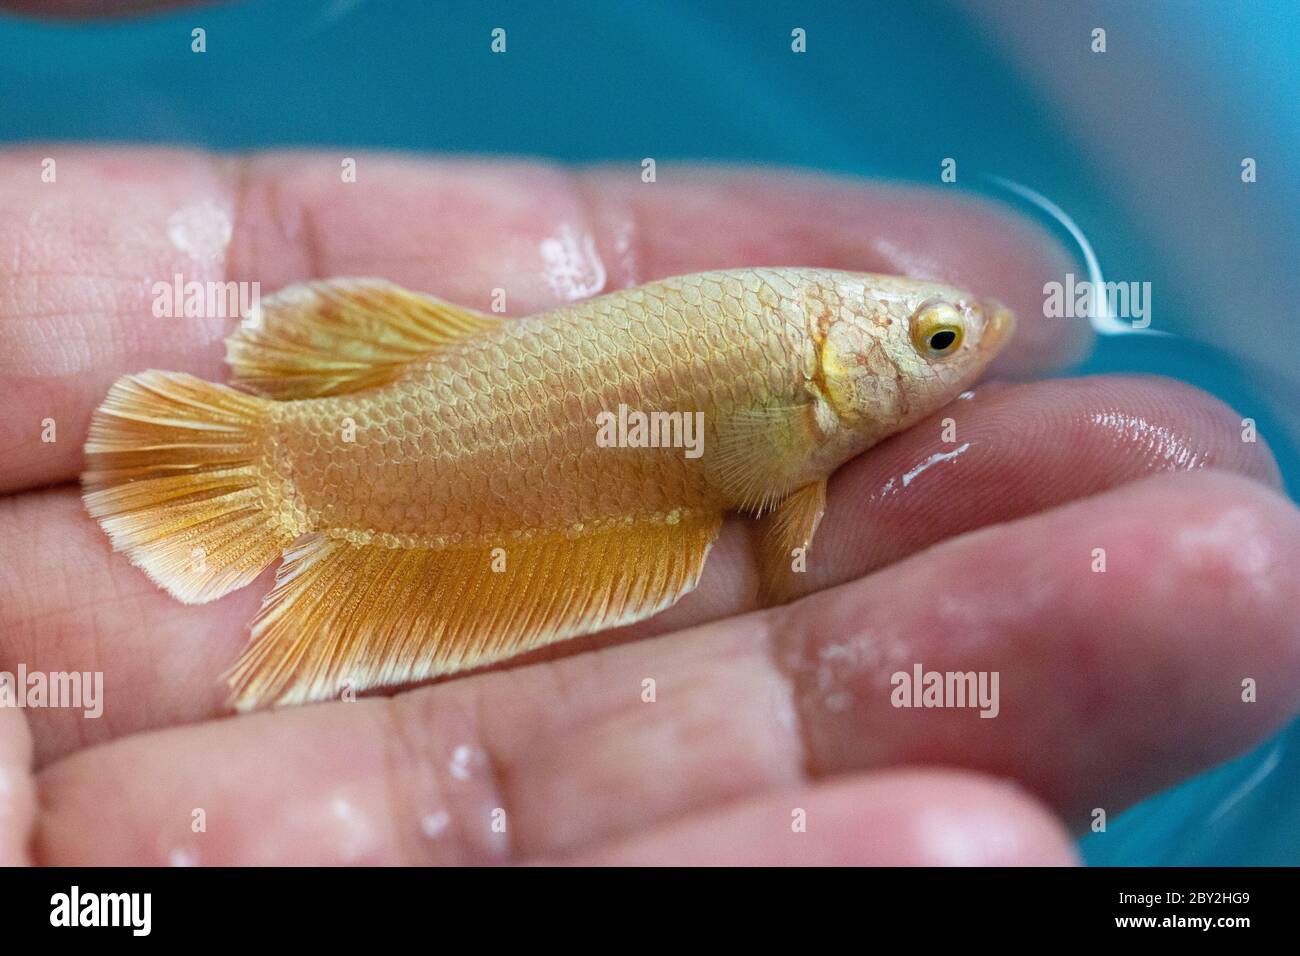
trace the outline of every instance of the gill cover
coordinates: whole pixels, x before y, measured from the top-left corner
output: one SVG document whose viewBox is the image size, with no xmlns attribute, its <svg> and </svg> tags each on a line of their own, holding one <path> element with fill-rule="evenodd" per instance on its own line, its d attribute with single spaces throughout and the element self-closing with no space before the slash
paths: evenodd
<svg viewBox="0 0 1300 956">
<path fill-rule="evenodd" d="M 817 368 L 814 380 L 830 408 L 844 425 L 854 427 L 868 420 L 890 422 L 900 418 L 906 412 L 906 399 L 902 386 L 903 371 L 894 359 L 886 337 L 892 327 L 884 323 L 883 319 L 877 322 L 836 319 L 814 330 L 813 337 Z"/>
</svg>

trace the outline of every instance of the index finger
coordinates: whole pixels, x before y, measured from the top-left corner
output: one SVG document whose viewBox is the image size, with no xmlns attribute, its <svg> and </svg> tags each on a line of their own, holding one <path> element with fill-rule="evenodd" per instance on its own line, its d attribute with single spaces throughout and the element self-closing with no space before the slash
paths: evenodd
<svg viewBox="0 0 1300 956">
<path fill-rule="evenodd" d="M 831 179 L 807 174 L 660 164 L 655 183 L 642 182 L 640 165 L 569 170 L 536 162 L 470 161 L 337 152 L 222 157 L 196 152 L 135 149 L 67 149 L 53 146 L 0 152 L 0 388 L 10 405 L 0 422 L 0 492 L 71 480 L 81 470 L 81 446 L 90 414 L 119 375 L 152 367 L 224 381 L 223 342 L 239 316 L 155 316 L 155 283 L 232 281 L 258 284 L 261 293 L 310 277 L 375 275 L 485 311 L 498 303 L 515 316 L 673 274 L 737 266 L 802 265 L 904 274 L 941 280 L 1007 302 L 1023 319 L 1002 371 L 1024 374 L 1071 362 L 1087 347 L 1087 325 L 1045 320 L 1041 308 L 1042 283 L 1069 269 L 1068 256 L 1039 227 L 995 205 L 951 192 Z M 45 159 L 55 159 L 53 182 L 41 178 Z"/>
</svg>

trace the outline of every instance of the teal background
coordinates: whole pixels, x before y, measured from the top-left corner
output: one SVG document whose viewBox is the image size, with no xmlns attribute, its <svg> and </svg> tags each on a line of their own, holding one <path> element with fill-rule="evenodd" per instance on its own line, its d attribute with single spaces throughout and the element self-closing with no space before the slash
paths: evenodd
<svg viewBox="0 0 1300 956">
<path fill-rule="evenodd" d="M 1278 458 L 1293 497 L 1300 477 L 1296 446 L 1300 392 L 1295 366 L 1275 352 L 1295 327 L 1295 299 L 1231 308 L 1239 288 L 1295 281 L 1300 252 L 1295 156 L 1300 156 L 1300 92 L 1293 74 L 1300 45 L 1300 4 L 1207 2 L 1045 4 L 568 2 L 559 3 L 343 2 L 227 4 L 118 21 L 48 22 L 0 16 L 0 141 L 51 139 L 191 144 L 222 149 L 331 144 L 426 151 L 533 154 L 564 161 L 699 158 L 792 165 L 935 184 L 942 156 L 959 155 L 964 183 L 1025 208 L 979 174 L 997 175 L 1030 185 L 1069 211 L 1089 238 L 1105 271 L 1151 279 L 1160 299 L 1156 325 L 1171 337 L 1107 336 L 1078 372 L 1140 369 L 1184 378 L 1254 415 Z M 1256 751 L 1142 804 L 1081 843 L 1089 861 L 1102 864 L 1300 863 L 1300 729 L 1294 726 Z M 1215 155 L 1216 143 L 1247 139 L 1262 171 L 1249 201 L 1260 204 L 1250 228 L 1268 254 L 1226 264 L 1222 278 L 1191 275 L 1189 263 L 1232 242 L 1209 221 L 1183 222 L 1178 202 L 1137 217 L 1100 156 L 1141 154 L 1155 168 L 1220 163 L 1230 189 L 1240 147 Z M 1074 101 L 1023 61 L 1010 37 L 1017 22 L 1030 37 L 1074 36 L 1085 47 L 1089 26 L 1110 23 L 1115 58 L 1175 90 L 1166 113 L 1146 99 L 1150 129 L 1121 128 L 1100 144 L 1082 132 L 1081 113 L 1132 115 L 1122 99 L 1143 95 L 1062 59 L 1058 71 Z M 1161 126 L 1180 110 L 1195 123 L 1205 154 L 1167 147 L 1179 130 Z M 1243 344 L 1229 353 L 1212 333 L 1224 320 L 1241 322 Z M 489 30 L 507 27 L 509 55 L 489 53 Z M 790 55 L 791 27 L 807 29 L 809 55 Z M 207 29 L 207 53 L 190 53 L 189 30 Z"/>
</svg>

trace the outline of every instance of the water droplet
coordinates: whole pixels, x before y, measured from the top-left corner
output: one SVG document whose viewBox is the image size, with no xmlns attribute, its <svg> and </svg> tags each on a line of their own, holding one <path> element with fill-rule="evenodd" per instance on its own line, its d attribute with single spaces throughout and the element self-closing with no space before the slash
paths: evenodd
<svg viewBox="0 0 1300 956">
<path fill-rule="evenodd" d="M 543 240 L 540 247 L 544 275 L 555 294 L 566 301 L 574 301 L 592 296 L 603 290 L 606 283 L 606 268 L 596 251 L 593 237 L 588 233 L 579 234 L 566 223 L 559 229 L 559 236 Z"/>
<path fill-rule="evenodd" d="M 1090 417 L 1091 423 L 1104 429 L 1122 443 L 1148 449 L 1153 464 L 1173 470 L 1191 470 L 1205 467 L 1205 461 L 1189 445 L 1184 439 L 1165 426 L 1158 426 L 1140 417 L 1124 413 L 1107 411 L 1094 413 Z"/>
<path fill-rule="evenodd" d="M 445 810 L 440 810 L 422 817 L 420 825 L 422 832 L 431 839 L 436 839 L 444 833 L 450 824 L 450 814 Z"/>
<path fill-rule="evenodd" d="M 963 453 L 971 446 L 970 442 L 963 444 L 950 452 L 942 453 L 935 453 L 902 476 L 902 485 L 905 489 L 913 481 L 928 469 L 941 462 L 953 459 Z"/>
<path fill-rule="evenodd" d="M 347 864 L 360 860 L 374 845 L 374 834 L 371 822 L 367 816 L 348 800 L 335 796 L 330 803 L 330 814 L 338 824 L 338 853 L 341 860 Z"/>
<path fill-rule="evenodd" d="M 207 199 L 178 209 L 169 218 L 167 226 L 168 235 L 174 246 L 199 261 L 206 262 L 222 259 L 232 236 L 233 226 L 228 211 Z"/>
<path fill-rule="evenodd" d="M 481 749 L 464 744 L 458 746 L 453 750 L 452 757 L 449 763 L 449 771 L 453 778 L 464 781 L 470 779 L 472 768 L 484 766 L 486 762 L 486 755 Z"/>
<path fill-rule="evenodd" d="M 168 865 L 174 867 L 190 867 L 197 866 L 199 861 L 198 851 L 192 847 L 174 847 L 167 854 Z"/>
</svg>

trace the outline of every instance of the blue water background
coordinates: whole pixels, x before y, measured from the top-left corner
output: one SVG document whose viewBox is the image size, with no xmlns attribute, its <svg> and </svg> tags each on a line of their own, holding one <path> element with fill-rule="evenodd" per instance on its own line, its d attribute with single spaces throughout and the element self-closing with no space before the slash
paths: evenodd
<svg viewBox="0 0 1300 956">
<path fill-rule="evenodd" d="M 1143 370 L 1171 375 L 1201 387 L 1256 418 L 1279 460 L 1291 495 L 1300 484 L 1298 377 L 1274 351 L 1293 347 L 1297 301 L 1277 301 L 1275 316 L 1257 308 L 1239 355 L 1205 343 L 1240 283 L 1295 277 L 1300 251 L 1296 211 L 1300 92 L 1292 75 L 1300 46 L 1300 3 L 1144 3 L 1137 14 L 1114 3 L 1074 4 L 1068 17 L 1050 4 L 593 2 L 582 3 L 274 2 L 267 0 L 111 22 L 44 23 L 0 16 L 0 142 L 39 139 L 172 143 L 231 149 L 330 144 L 415 150 L 538 155 L 564 161 L 710 159 L 783 164 L 936 184 L 941 157 L 959 154 L 964 187 L 996 192 L 978 174 L 991 173 L 1031 185 L 1067 210 L 1087 235 L 1107 273 L 1152 280 L 1160 300 L 1155 326 L 1176 333 L 1172 339 L 1128 336 L 1104 339 L 1079 372 Z M 1217 138 L 1250 140 L 1224 148 L 1224 157 L 1264 154 L 1251 200 L 1273 213 L 1263 229 L 1267 256 L 1228 267 L 1210 297 L 1187 293 L 1187 265 L 1157 236 L 1180 235 L 1183 251 L 1226 240 L 1204 221 L 1179 230 L 1177 207 L 1137 218 L 1098 169 L 1077 105 L 1062 105 L 1004 39 L 1009 16 L 1029 25 L 1029 32 L 1074 30 L 1085 45 L 1088 24 L 1112 25 L 1113 55 L 1171 76 L 1211 147 Z M 1088 861 L 1099 864 L 1300 863 L 1300 725 L 1254 752 L 1141 804 L 1081 842 Z M 1120 133 L 1111 150 L 1148 151 L 1152 164 L 1195 162 L 1197 157 L 1161 155 L 1158 111 L 1149 137 Z M 509 55 L 489 54 L 489 30 L 507 27 Z M 810 54 L 790 54 L 790 30 L 806 29 Z M 206 28 L 208 52 L 190 53 L 189 30 Z M 1085 99 L 1097 76 L 1064 77 Z M 1114 103 L 1115 88 L 1098 89 L 1097 103 Z"/>
</svg>

